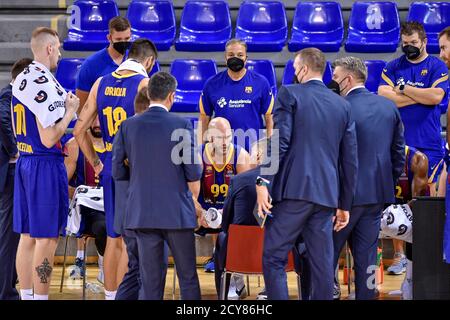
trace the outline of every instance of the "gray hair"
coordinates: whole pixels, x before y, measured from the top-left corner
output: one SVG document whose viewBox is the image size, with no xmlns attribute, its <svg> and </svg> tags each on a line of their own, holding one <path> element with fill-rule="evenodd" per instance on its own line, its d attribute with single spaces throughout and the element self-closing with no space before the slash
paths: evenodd
<svg viewBox="0 0 450 320">
<path fill-rule="evenodd" d="M 351 56 L 347 57 L 345 57 L 338 59 L 333 62 L 333 68 L 340 67 L 341 67 L 345 70 L 354 75 L 356 79 L 361 81 L 364 83 L 366 82 L 368 75 L 368 71 L 366 66 L 364 62 L 359 58 Z"/>
<path fill-rule="evenodd" d="M 235 38 L 228 40 L 225 46 L 225 50 L 226 49 L 230 46 L 236 44 L 238 44 L 244 47 L 246 52 L 247 52 L 247 45 L 243 40 Z"/>
<path fill-rule="evenodd" d="M 175 92 L 177 85 L 177 81 L 170 73 L 160 71 L 156 73 L 150 78 L 148 86 L 148 96 L 151 101 L 164 101 L 168 97 L 170 93 Z"/>
</svg>

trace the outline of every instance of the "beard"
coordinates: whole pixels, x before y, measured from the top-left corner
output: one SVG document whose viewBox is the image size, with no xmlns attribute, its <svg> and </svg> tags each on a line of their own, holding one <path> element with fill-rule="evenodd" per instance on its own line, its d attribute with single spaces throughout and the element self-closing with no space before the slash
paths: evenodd
<svg viewBox="0 0 450 320">
<path fill-rule="evenodd" d="M 91 127 L 90 130 L 91 133 L 94 138 L 102 138 L 102 133 L 100 127 Z"/>
</svg>

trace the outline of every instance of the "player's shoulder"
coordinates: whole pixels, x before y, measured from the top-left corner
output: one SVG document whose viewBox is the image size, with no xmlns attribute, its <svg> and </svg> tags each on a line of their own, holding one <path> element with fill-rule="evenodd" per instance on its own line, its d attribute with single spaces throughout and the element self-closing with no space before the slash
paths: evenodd
<svg viewBox="0 0 450 320">
<path fill-rule="evenodd" d="M 439 58 L 435 56 L 431 56 L 431 54 L 428 58 L 428 65 L 431 67 L 441 67 L 447 70 L 446 64 Z"/>
<path fill-rule="evenodd" d="M 87 57 L 85 60 L 83 64 L 86 65 L 94 66 L 100 64 L 98 63 L 103 63 L 103 62 L 108 54 L 107 48 L 104 48 Z"/>
<path fill-rule="evenodd" d="M 387 62 L 385 68 L 382 70 L 385 71 L 388 69 L 395 69 L 399 67 L 399 66 L 407 61 L 405 55 L 401 55 L 401 56 L 392 60 Z"/>
<path fill-rule="evenodd" d="M 210 77 L 205 83 L 204 89 L 205 88 L 209 88 L 222 87 L 225 79 L 227 77 L 226 70 L 219 72 L 216 74 Z"/>
</svg>

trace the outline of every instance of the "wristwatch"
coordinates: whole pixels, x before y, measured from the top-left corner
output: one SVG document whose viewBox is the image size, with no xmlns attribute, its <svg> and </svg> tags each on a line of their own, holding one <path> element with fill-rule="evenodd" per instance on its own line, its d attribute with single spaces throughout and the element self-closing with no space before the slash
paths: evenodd
<svg viewBox="0 0 450 320">
<path fill-rule="evenodd" d="M 401 83 L 399 86 L 399 90 L 401 94 L 404 94 L 405 84 L 406 83 Z"/>
<path fill-rule="evenodd" d="M 256 179 L 256 185 L 259 186 L 268 186 L 270 183 L 270 181 L 259 176 Z"/>
</svg>

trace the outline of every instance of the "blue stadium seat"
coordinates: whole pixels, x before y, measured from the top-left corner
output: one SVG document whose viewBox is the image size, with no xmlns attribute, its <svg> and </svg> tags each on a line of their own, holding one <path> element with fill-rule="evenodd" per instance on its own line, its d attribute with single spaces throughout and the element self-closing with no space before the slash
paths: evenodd
<svg viewBox="0 0 450 320">
<path fill-rule="evenodd" d="M 168 1 L 156 1 L 134 0 L 129 4 L 127 12 L 127 17 L 130 22 L 132 29 L 132 40 L 141 37 L 152 40 L 155 44 L 158 50 L 163 51 L 168 51 L 174 42 L 176 31 L 175 15 L 172 2 Z"/>
<path fill-rule="evenodd" d="M 367 67 L 368 71 L 368 78 L 365 84 L 366 88 L 370 91 L 374 93 L 377 93 L 379 84 L 380 84 L 382 70 L 386 66 L 386 62 L 382 60 L 366 60 L 365 63 Z"/>
<path fill-rule="evenodd" d="M 160 66 L 158 61 L 156 61 L 152 69 L 148 74 L 150 76 L 151 76 L 155 73 L 161 71 Z"/>
<path fill-rule="evenodd" d="M 71 91 L 75 94 L 76 86 L 76 81 L 80 67 L 84 60 L 85 59 L 73 58 L 65 58 L 60 60 L 56 71 L 55 76 L 58 81 L 61 85 L 67 92 Z"/>
<path fill-rule="evenodd" d="M 340 4 L 335 2 L 299 2 L 296 8 L 293 21 L 292 36 L 288 44 L 289 51 L 297 51 L 307 47 L 315 47 L 320 49 L 325 52 L 338 52 L 342 43 L 344 35 L 343 18 Z"/>
<path fill-rule="evenodd" d="M 394 2 L 354 2 L 349 21 L 349 33 L 345 48 L 347 52 L 375 53 L 386 52 L 396 52 L 400 38 L 400 21 L 397 6 Z"/>
<path fill-rule="evenodd" d="M 246 0 L 241 5 L 238 14 L 236 26 L 236 37 L 246 42 L 248 47 L 248 51 L 259 52 L 274 52 L 281 51 L 287 40 L 287 20 L 284 5 L 278 1 L 250 1 Z"/>
<path fill-rule="evenodd" d="M 415 2 L 411 5 L 407 20 L 410 21 L 416 21 L 423 24 L 428 37 L 427 49 L 428 53 L 432 53 L 434 54 L 439 53 L 438 35 L 441 30 L 450 25 L 450 3 L 446 2 Z"/>
<path fill-rule="evenodd" d="M 67 37 L 63 43 L 64 50 L 73 51 L 96 51 L 102 49 L 108 45 L 107 35 L 109 32 L 108 24 L 111 19 L 119 15 L 118 7 L 115 2 L 111 0 L 93 1 L 80 0 L 82 1 L 76 1 L 72 7 L 70 22 L 70 26 Z"/>
<path fill-rule="evenodd" d="M 274 66 L 271 60 L 248 60 L 246 64 L 246 69 L 254 71 L 262 75 L 267 79 L 272 90 L 273 95 L 276 96 L 277 92 L 277 84 L 276 75 L 275 71 Z"/>
<path fill-rule="evenodd" d="M 289 60 L 286 65 L 283 73 L 282 84 L 283 85 L 291 84 L 293 83 L 294 75 L 293 60 Z M 327 86 L 329 83 L 332 79 L 332 73 L 333 75 L 331 63 L 328 60 L 327 63 L 324 73 L 323 77 L 323 81 Z"/>
<path fill-rule="evenodd" d="M 170 73 L 178 80 L 178 85 L 175 96 L 175 102 L 171 110 L 175 112 L 198 112 L 199 110 L 198 105 L 200 96 L 206 81 L 217 73 L 217 68 L 215 62 L 212 60 L 193 60 L 176 59 L 172 62 Z"/>
<path fill-rule="evenodd" d="M 226 42 L 231 38 L 231 20 L 228 3 L 222 0 L 220 1 L 189 1 L 186 3 L 182 13 L 180 25 L 180 33 L 179 37 L 175 43 L 175 47 L 177 51 L 224 51 Z"/>
</svg>

